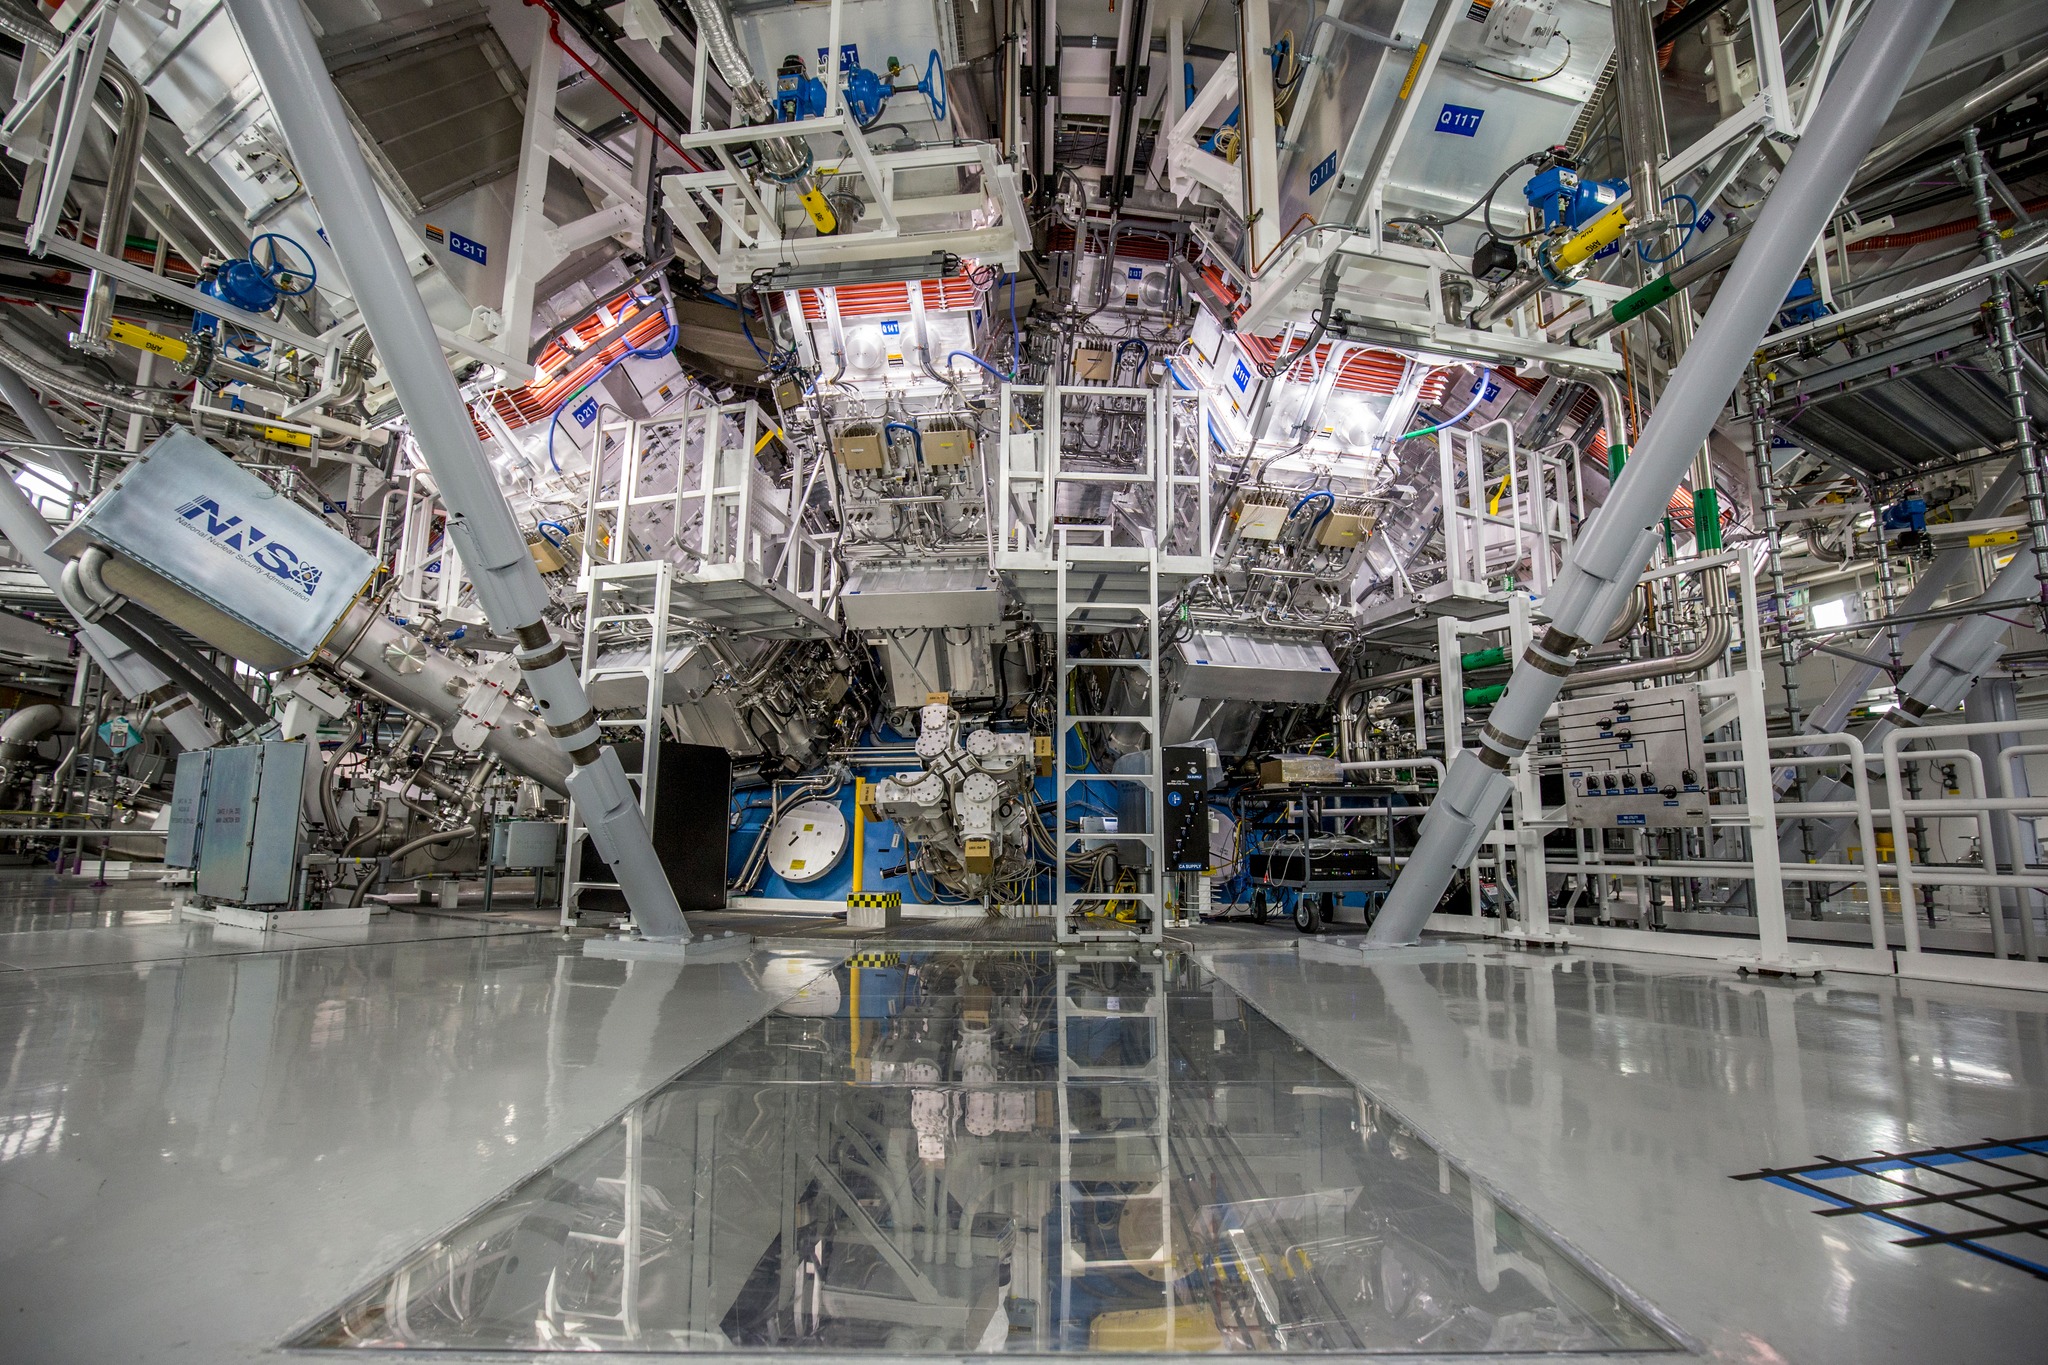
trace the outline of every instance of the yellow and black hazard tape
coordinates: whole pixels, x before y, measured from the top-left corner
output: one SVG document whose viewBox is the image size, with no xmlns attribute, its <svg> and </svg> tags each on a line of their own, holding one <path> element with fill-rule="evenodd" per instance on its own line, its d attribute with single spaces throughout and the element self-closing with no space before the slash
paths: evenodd
<svg viewBox="0 0 2048 1365">
<path fill-rule="evenodd" d="M 900 892 L 881 892 L 877 893 L 850 893 L 847 899 L 848 909 L 873 909 L 896 910 L 901 908 L 902 900 Z"/>
<path fill-rule="evenodd" d="M 850 956 L 846 965 L 855 968 L 871 969 L 878 968 L 893 968 L 901 966 L 901 955 L 896 953 L 861 953 Z"/>
</svg>

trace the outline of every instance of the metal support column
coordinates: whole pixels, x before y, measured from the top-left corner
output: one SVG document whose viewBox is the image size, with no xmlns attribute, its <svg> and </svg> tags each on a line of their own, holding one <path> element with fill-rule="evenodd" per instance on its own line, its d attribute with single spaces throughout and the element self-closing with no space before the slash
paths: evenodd
<svg viewBox="0 0 2048 1365">
<path fill-rule="evenodd" d="M 566 649 L 542 618 L 548 593 L 488 461 L 388 219 L 385 207 L 298 0 L 225 0 L 300 174 L 326 226 L 327 236 L 449 513 L 448 536 L 471 573 L 477 597 L 495 634 L 518 640 L 515 658 L 555 740 L 575 764 L 567 785 L 588 820 L 590 835 L 619 878 L 640 929 L 647 937 L 680 942 L 690 930 L 660 865 L 633 792 L 615 751 L 602 744 L 597 719 Z"/>
<path fill-rule="evenodd" d="M 2034 558 L 2044 620 L 2048 622 L 2048 472 L 2033 431 L 2015 328 L 2011 287 L 2004 272 L 1994 275 L 1989 309 L 1999 363 L 2000 378 L 2004 384 L 2025 490 L 2031 552 Z M 2003 259 L 2004 250 L 1991 205 L 1986 166 L 1975 127 L 1964 129 L 1965 160 L 1970 178 L 1980 242 L 1987 260 L 1994 262 Z"/>
</svg>

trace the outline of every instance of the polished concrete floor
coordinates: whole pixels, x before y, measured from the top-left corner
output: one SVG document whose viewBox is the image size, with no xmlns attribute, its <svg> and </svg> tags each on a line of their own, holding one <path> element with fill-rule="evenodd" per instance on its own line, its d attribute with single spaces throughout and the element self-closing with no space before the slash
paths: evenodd
<svg viewBox="0 0 2048 1365">
<path fill-rule="evenodd" d="M 1746 981 L 1696 963 L 1613 952 L 1547 956 L 1454 945 L 1368 966 L 1281 928 L 1190 932 L 1162 964 L 1164 1025 L 1169 1067 L 1166 1110 L 1059 1095 L 1091 1077 L 1053 1060 L 1002 996 L 1023 991 L 1096 1021 L 1137 1008 L 1066 988 L 1040 949 L 942 942 L 849 960 L 843 935 L 813 932 L 768 942 L 748 962 L 680 968 L 595 961 L 530 917 L 395 912 L 368 928 L 260 937 L 172 919 L 163 893 L 145 881 L 92 890 L 4 872 L 0 903 L 0 1361 L 246 1361 L 379 1323 L 360 1311 L 405 1268 L 453 1254 L 550 1175 L 574 1174 L 585 1193 L 626 1188 L 622 1144 L 636 1122 L 678 1228 L 706 1133 L 704 1096 L 734 1085 L 813 1105 L 800 1125 L 759 1097 L 735 1109 L 740 1140 L 772 1139 L 788 1162 L 847 1154 L 847 1124 L 818 1117 L 848 1089 L 877 1107 L 848 1121 L 886 1126 L 890 1102 L 912 1115 L 907 1148 L 865 1159 L 925 1174 L 894 1186 L 910 1202 L 968 1164 L 969 1145 L 1041 1144 L 1009 1167 L 1054 1161 L 1043 1135 L 1110 1113 L 1123 1174 L 1155 1126 L 1190 1134 L 1173 1148 L 1211 1192 L 1162 1251 L 1125 1257 L 1163 1284 L 1220 1286 L 1150 1318 L 1060 1310 L 1061 1262 L 1020 1232 L 1046 1193 L 1026 1180 L 937 1222 L 865 1188 L 834 1213 L 811 1185 L 789 1225 L 879 1253 L 897 1230 L 953 1239 L 951 1268 L 918 1273 L 985 1305 L 984 1256 L 1007 1257 L 1008 1301 L 1048 1308 L 977 1314 L 975 1341 L 883 1330 L 818 1352 L 1144 1348 L 1170 1322 L 1183 1349 L 1459 1352 L 1573 1349 L 1576 1359 L 1670 1357 L 1670 1345 L 1729 1362 L 2039 1360 L 2048 1334 L 2048 1280 L 1953 1246 L 1899 1247 L 1904 1231 L 1747 1175 L 1766 1168 L 2048 1133 L 2048 997 L 1848 976 L 1801 984 Z M 755 1257 L 730 1307 L 706 1274 L 717 1331 L 648 1345 L 761 1347 L 817 1333 L 825 1292 L 892 1294 L 883 1274 L 849 1292 L 831 1264 Z M 595 1321 L 611 1233 L 599 1220 L 583 1241 L 581 1300 L 552 1299 L 590 1338 L 546 1341 L 522 1309 L 516 1341 L 453 1340 L 432 1359 L 518 1347 L 620 1344 Z M 937 975 L 925 998 L 954 1032 L 849 1000 L 856 981 L 938 959 L 982 975 L 986 996 Z M 1305 1318 L 1300 1284 L 1231 1287 L 1215 1238 L 1243 1232 L 1316 1252 L 1290 1269 L 1328 1296 Z M 1612 1299 L 1604 1346 L 1583 1337 L 1591 1284 Z M 988 1072 L 959 1054 L 966 1027 L 992 1029 Z M 431 1302 L 479 1321 L 472 1276 Z M 1143 1247 L 1148 1226 L 1117 1213 L 1116 1246 Z M 1411 1169 L 1438 1177 L 1408 1201 L 1388 1194 Z M 1276 1272 L 1257 1247 L 1236 1252 L 1236 1274 Z M 787 1198 L 749 1195 L 780 1219 Z M 1143 1076 L 1092 1077 L 1130 1092 Z M 784 1275 L 815 1291 L 797 1307 Z M 1493 1230 L 1459 1244 L 1449 1227 Z"/>
</svg>

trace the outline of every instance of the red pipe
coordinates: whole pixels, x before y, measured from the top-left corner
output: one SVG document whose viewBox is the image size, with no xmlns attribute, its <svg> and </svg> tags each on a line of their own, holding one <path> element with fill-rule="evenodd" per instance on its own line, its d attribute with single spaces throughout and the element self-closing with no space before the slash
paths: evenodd
<svg viewBox="0 0 2048 1365">
<path fill-rule="evenodd" d="M 1851 244 L 1849 250 L 1855 252 L 1900 249 L 1976 230 L 1979 224 L 1974 216 L 1907 232 L 1886 234 L 1866 238 Z M 2022 207 L 2030 215 L 2048 206 L 2048 196 L 2027 201 Z M 1999 207 L 1994 210 L 1994 221 L 2008 221 L 2015 216 L 2009 208 Z"/>
</svg>

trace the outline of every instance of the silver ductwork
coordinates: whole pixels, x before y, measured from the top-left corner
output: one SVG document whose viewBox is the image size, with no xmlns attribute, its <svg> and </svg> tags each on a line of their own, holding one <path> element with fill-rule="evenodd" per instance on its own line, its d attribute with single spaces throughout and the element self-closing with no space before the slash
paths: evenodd
<svg viewBox="0 0 2048 1365">
<path fill-rule="evenodd" d="M 765 124 L 774 122 L 773 104 L 737 39 L 727 0 L 686 0 L 698 26 L 697 40 L 732 90 L 735 110 L 749 124 Z M 763 171 L 774 181 L 795 186 L 822 232 L 832 231 L 832 210 L 825 209 L 826 221 L 817 217 L 823 200 L 810 174 L 813 159 L 805 146 L 787 137 L 765 137 L 759 144 Z M 837 78 L 830 69 L 819 74 L 827 82 Z"/>
<path fill-rule="evenodd" d="M 501 683 L 436 650 L 389 619 L 376 604 L 361 599 L 352 606 L 317 661 L 324 670 L 386 700 L 449 734 L 455 746 L 497 758 L 507 769 L 565 795 L 571 764 L 568 756 L 539 737 L 543 726 L 523 703 L 510 702 L 485 724 L 464 725 L 465 717 L 480 711 Z M 509 686 L 517 688 L 517 671 L 513 668 Z"/>
</svg>

